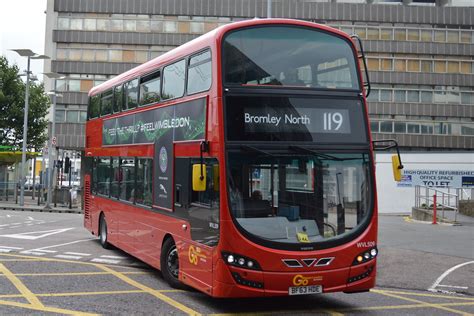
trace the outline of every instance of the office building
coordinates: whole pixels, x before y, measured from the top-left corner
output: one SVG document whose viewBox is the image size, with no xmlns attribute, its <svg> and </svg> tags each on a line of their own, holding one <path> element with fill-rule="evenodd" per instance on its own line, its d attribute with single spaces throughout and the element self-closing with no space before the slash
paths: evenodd
<svg viewBox="0 0 474 316">
<path fill-rule="evenodd" d="M 302 19 L 330 25 L 351 34 L 356 33 L 363 39 L 373 89 L 369 98 L 369 112 L 374 139 L 396 138 L 404 150 L 423 151 L 465 151 L 474 149 L 474 2 L 462 0 L 272 0 L 271 11 L 273 17 Z M 51 71 L 67 75 L 66 79 L 57 81 L 62 97 L 58 101 L 55 115 L 59 148 L 82 150 L 84 146 L 84 123 L 86 119 L 87 93 L 93 86 L 146 61 L 223 24 L 239 20 L 267 16 L 267 0 L 48 0 L 45 54 L 54 57 L 45 63 L 45 72 Z M 51 83 L 46 79 L 46 87 L 51 89 Z"/>
</svg>

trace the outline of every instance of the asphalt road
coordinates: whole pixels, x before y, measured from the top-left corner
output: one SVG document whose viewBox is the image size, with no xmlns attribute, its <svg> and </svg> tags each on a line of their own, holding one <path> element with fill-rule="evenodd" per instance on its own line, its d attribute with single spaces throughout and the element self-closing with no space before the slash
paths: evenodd
<svg viewBox="0 0 474 316">
<path fill-rule="evenodd" d="M 214 315 L 236 314 L 349 315 L 404 315 L 474 315 L 474 230 L 472 226 L 434 226 L 409 221 L 397 216 L 381 216 L 379 233 L 378 286 L 369 293 L 347 295 L 341 293 L 282 298 L 238 299 L 214 299 L 193 290 L 181 291 L 171 289 L 162 278 L 159 272 L 118 250 L 106 250 L 101 248 L 97 239 L 82 227 L 82 215 L 11 211 L 2 210 L 0 214 L 0 315 L 96 314 L 117 315 L 209 314 Z"/>
</svg>

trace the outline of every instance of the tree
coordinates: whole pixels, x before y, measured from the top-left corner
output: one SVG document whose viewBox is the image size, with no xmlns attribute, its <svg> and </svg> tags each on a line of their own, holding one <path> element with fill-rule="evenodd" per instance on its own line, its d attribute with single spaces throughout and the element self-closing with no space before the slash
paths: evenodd
<svg viewBox="0 0 474 316">
<path fill-rule="evenodd" d="M 19 69 L 17 65 L 10 66 L 7 59 L 0 55 L 0 146 L 10 146 L 16 150 L 21 150 L 23 141 L 24 103 L 26 84 L 19 78 Z M 49 97 L 45 93 L 43 83 L 37 84 L 30 81 L 27 141 L 27 149 L 31 150 L 43 147 L 47 137 L 46 133 L 47 123 L 46 116 L 50 103 Z"/>
</svg>

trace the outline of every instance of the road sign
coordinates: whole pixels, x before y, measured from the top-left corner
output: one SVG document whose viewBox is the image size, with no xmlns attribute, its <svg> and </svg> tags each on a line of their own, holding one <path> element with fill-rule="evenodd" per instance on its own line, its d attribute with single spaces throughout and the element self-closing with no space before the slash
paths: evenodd
<svg viewBox="0 0 474 316">
<path fill-rule="evenodd" d="M 55 146 L 57 145 L 57 139 L 55 135 L 52 139 L 52 145 Z"/>
</svg>

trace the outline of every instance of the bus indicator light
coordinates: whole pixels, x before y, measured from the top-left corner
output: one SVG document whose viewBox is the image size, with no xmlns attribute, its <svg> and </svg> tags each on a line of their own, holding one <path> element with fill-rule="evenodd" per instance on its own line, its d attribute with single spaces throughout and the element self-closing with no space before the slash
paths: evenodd
<svg viewBox="0 0 474 316">
<path fill-rule="evenodd" d="M 362 253 L 357 256 L 356 257 L 353 262 L 353 265 L 356 265 L 367 262 L 373 259 L 377 256 L 378 253 L 377 248 L 372 248 Z"/>
</svg>

